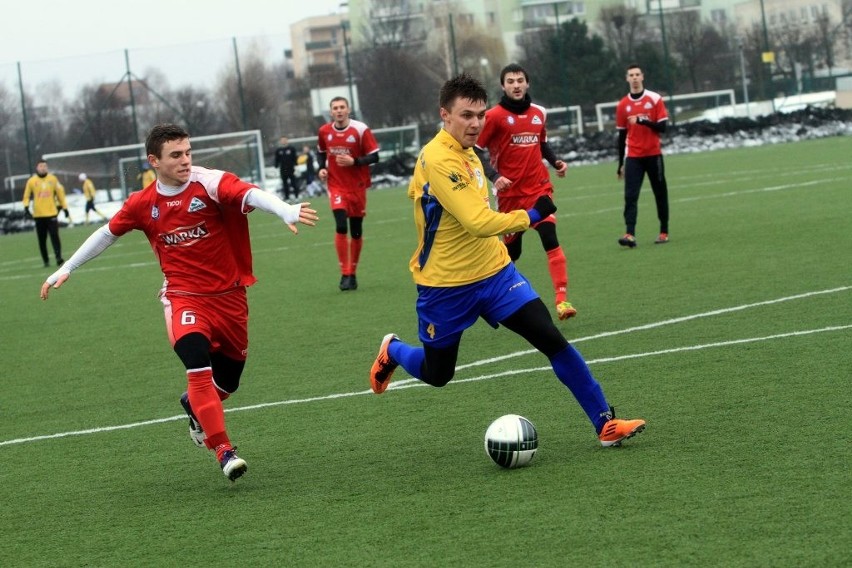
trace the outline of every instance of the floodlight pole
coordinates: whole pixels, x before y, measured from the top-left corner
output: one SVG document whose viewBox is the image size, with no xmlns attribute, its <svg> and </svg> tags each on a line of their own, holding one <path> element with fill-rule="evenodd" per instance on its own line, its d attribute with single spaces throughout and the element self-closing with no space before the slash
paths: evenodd
<svg viewBox="0 0 852 568">
<path fill-rule="evenodd" d="M 351 67 L 349 44 L 347 31 L 349 26 L 349 21 L 341 19 L 341 26 L 343 37 L 343 41 L 347 79 L 349 98 L 349 102 L 351 106 L 353 118 L 357 118 L 357 110 L 354 98 L 353 81 Z"/>
<path fill-rule="evenodd" d="M 773 113 L 777 112 L 776 111 L 774 99 L 774 91 L 772 83 L 772 70 L 771 63 L 767 61 L 765 64 L 765 69 L 767 77 L 764 80 L 764 85 L 766 89 L 766 94 L 770 99 L 772 106 Z M 770 52 L 765 10 L 764 0 L 760 0 L 761 13 L 762 19 L 762 26 L 764 45 L 764 54 Z M 768 78 L 768 87 L 766 82 Z"/>
<path fill-rule="evenodd" d="M 26 147 L 27 160 L 30 173 L 33 173 L 33 161 L 31 153 L 31 145 L 28 130 L 28 120 L 22 77 L 21 66 L 20 62 L 17 62 L 17 67 L 21 102 L 24 134 Z M 12 175 L 10 170 L 9 175 Z"/>
<path fill-rule="evenodd" d="M 743 96 L 746 109 L 747 118 L 751 119 L 750 111 L 749 98 L 747 80 L 744 50 L 744 43 L 742 37 L 737 37 L 738 42 L 741 72 Z"/>
<path fill-rule="evenodd" d="M 669 91 L 669 104 L 671 108 L 668 109 L 671 124 L 675 124 L 675 111 L 673 99 L 673 87 L 671 77 L 671 72 L 669 62 L 669 54 L 667 44 L 665 25 L 662 4 L 662 0 L 658 0 L 658 10 L 661 28 L 661 36 L 664 55 L 664 64 L 666 81 Z"/>
<path fill-rule="evenodd" d="M 133 74 L 132 76 L 129 60 L 129 53 L 127 49 L 124 50 L 126 66 L 126 74 L 129 94 L 131 109 L 132 120 L 133 124 L 134 140 L 136 143 L 140 142 L 137 119 L 135 100 L 133 91 L 132 80 Z"/>
</svg>

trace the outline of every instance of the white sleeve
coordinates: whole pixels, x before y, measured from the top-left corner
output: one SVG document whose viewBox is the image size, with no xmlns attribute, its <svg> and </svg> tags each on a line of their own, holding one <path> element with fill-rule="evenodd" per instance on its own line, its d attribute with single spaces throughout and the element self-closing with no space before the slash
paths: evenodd
<svg viewBox="0 0 852 568">
<path fill-rule="evenodd" d="M 256 188 L 251 190 L 246 194 L 245 201 L 245 205 L 276 215 L 280 218 L 287 224 L 291 224 L 298 223 L 301 209 L 301 205 L 291 205 L 283 201 L 276 196 L 272 194 Z"/>
<path fill-rule="evenodd" d="M 55 284 L 60 276 L 64 274 L 68 274 L 99 255 L 107 248 L 113 244 L 119 237 L 111 233 L 107 225 L 104 225 L 92 233 L 87 239 L 63 265 L 55 272 L 47 278 L 47 282 L 51 285 Z"/>
</svg>

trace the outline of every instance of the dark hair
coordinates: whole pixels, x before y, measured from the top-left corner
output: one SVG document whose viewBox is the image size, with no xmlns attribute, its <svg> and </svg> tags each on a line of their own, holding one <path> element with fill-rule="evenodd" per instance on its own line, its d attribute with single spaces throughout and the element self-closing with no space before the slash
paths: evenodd
<svg viewBox="0 0 852 568">
<path fill-rule="evenodd" d="M 182 127 L 175 124 L 158 124 L 152 128 L 147 137 L 145 146 L 147 155 L 153 155 L 159 158 L 164 144 L 171 141 L 185 139 L 190 137 L 189 133 Z"/>
<path fill-rule="evenodd" d="M 637 63 L 632 63 L 627 66 L 626 71 L 628 71 L 632 69 L 639 69 L 641 73 L 641 66 Z"/>
<path fill-rule="evenodd" d="M 345 102 L 348 108 L 349 102 L 345 97 L 341 96 L 337 96 L 333 98 L 332 98 L 329 104 L 330 107 L 334 102 L 341 101 Z"/>
<path fill-rule="evenodd" d="M 38 161 L 37 159 L 36 166 L 37 166 L 42 163 L 46 163 L 45 164 L 48 162 L 44 159 L 39 159 Z"/>
<path fill-rule="evenodd" d="M 457 98 L 468 99 L 474 102 L 483 102 L 487 103 L 488 98 L 486 90 L 481 82 L 467 73 L 463 73 L 445 82 L 440 91 L 439 101 L 440 107 L 449 111 Z"/>
<path fill-rule="evenodd" d="M 523 67 L 516 63 L 510 63 L 503 68 L 500 73 L 500 84 L 502 85 L 504 81 L 505 75 L 511 73 L 521 73 L 524 75 L 526 83 L 529 83 L 529 77 L 527 72 Z"/>
</svg>

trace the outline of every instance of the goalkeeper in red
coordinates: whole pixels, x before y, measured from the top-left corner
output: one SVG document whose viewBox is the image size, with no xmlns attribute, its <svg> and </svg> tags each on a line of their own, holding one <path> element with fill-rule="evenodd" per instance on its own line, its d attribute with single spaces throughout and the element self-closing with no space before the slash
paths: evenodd
<svg viewBox="0 0 852 568">
<path fill-rule="evenodd" d="M 193 166 L 189 134 L 180 125 L 156 125 L 148 135 L 146 143 L 147 160 L 157 172 L 157 181 L 130 196 L 116 215 L 105 225 L 93 233 L 61 268 L 51 275 L 41 287 L 41 299 L 47 300 L 51 287 L 58 288 L 64 284 L 72 271 L 96 257 L 123 235 L 135 229 L 145 234 L 166 278 L 158 296 L 164 308 L 167 333 L 174 350 L 186 369 L 187 391 L 180 399 L 190 418 L 190 436 L 196 444 L 214 451 L 225 476 L 232 481 L 244 474 L 248 464 L 237 455 L 226 430 L 222 402 L 237 390 L 248 352 L 246 288 L 257 281 L 252 272 L 252 257 L 247 214 L 255 208 L 278 216 L 294 234 L 298 232 L 297 223 L 313 226 L 317 220 L 316 212 L 306 203 L 291 205 L 228 172 Z"/>
<path fill-rule="evenodd" d="M 553 186 L 544 159 L 553 167 L 558 177 L 564 177 L 569 166 L 558 158 L 547 142 L 546 125 L 546 112 L 543 106 L 532 103 L 528 90 L 530 85 L 528 75 L 521 65 L 509 64 L 500 71 L 501 87 L 504 93 L 499 103 L 487 111 L 485 124 L 479 136 L 475 149 L 485 168 L 486 175 L 493 183 L 499 211 L 505 212 L 532 207 L 538 197 L 545 195 L 552 198 Z M 555 294 L 555 304 L 558 317 L 562 321 L 576 315 L 576 310 L 568 300 L 568 277 L 566 256 L 558 240 L 555 215 L 549 215 L 530 226 L 537 231 L 547 257 L 549 270 Z M 521 256 L 524 230 L 505 234 L 503 240 L 513 262 Z M 490 161 L 484 156 L 487 149 Z"/>
<path fill-rule="evenodd" d="M 645 428 L 645 421 L 617 419 L 584 359 L 568 342 L 554 323 L 549 311 L 529 282 L 516 268 L 498 237 L 502 234 L 524 230 L 555 212 L 556 208 L 549 196 L 540 196 L 530 208 L 497 213 L 489 208 L 487 184 L 481 163 L 473 149 L 486 118 L 487 93 L 481 83 L 465 73 L 444 83 L 440 93 L 440 113 L 444 128 L 421 150 L 407 194 L 414 202 L 414 219 L 419 238 L 418 246 L 408 263 L 419 293 L 416 305 L 421 346 L 406 344 L 393 333 L 385 335 L 370 372 L 371 389 L 378 395 L 387 389 L 394 371 L 400 365 L 412 376 L 432 386 L 443 387 L 453 378 L 463 332 L 481 318 L 495 328 L 501 325 L 521 336 L 548 358 L 556 376 L 572 393 L 593 425 L 603 446 L 616 446 Z"/>
</svg>

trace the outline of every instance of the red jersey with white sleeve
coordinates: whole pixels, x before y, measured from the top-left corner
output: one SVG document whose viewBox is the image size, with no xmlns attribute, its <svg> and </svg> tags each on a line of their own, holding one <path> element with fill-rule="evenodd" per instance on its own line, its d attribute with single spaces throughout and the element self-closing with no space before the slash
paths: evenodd
<svg viewBox="0 0 852 568">
<path fill-rule="evenodd" d="M 193 166 L 189 181 L 178 189 L 164 186 L 158 181 L 139 191 L 131 194 L 120 210 L 109 222 L 109 231 L 118 237 L 134 229 L 142 231 L 146 236 L 159 262 L 165 278 L 163 292 L 198 295 L 216 295 L 254 284 L 256 280 L 252 272 L 252 260 L 247 215 L 252 209 L 245 206 L 246 194 L 256 186 L 241 180 L 232 173 Z"/>
<path fill-rule="evenodd" d="M 340 130 L 335 127 L 333 122 L 322 125 L 318 132 L 318 151 L 326 154 L 326 167 L 328 171 L 328 187 L 330 192 L 339 192 L 343 193 L 360 191 L 364 191 L 371 186 L 370 165 L 339 166 L 334 158 L 337 155 L 349 155 L 356 159 L 379 151 L 379 146 L 372 132 L 366 124 L 360 121 L 350 119 L 349 124 L 346 128 Z"/>
<path fill-rule="evenodd" d="M 485 124 L 479 135 L 476 145 L 479 149 L 487 149 L 490 157 L 491 164 L 500 175 L 512 181 L 510 186 L 500 191 L 498 197 L 510 197 L 537 196 L 551 193 L 553 187 L 548 170 L 543 161 L 541 144 L 547 140 L 546 129 L 546 111 L 544 107 L 533 103 L 523 114 L 516 114 L 498 104 L 486 112 Z"/>
<path fill-rule="evenodd" d="M 616 109 L 616 128 L 620 130 L 627 129 L 625 157 L 645 157 L 661 155 L 661 146 L 659 133 L 646 126 L 635 123 L 631 125 L 628 121 L 628 117 L 634 116 L 646 118 L 652 122 L 660 122 L 668 119 L 667 111 L 662 96 L 655 92 L 645 89 L 637 99 L 630 94 L 622 98 Z"/>
</svg>

